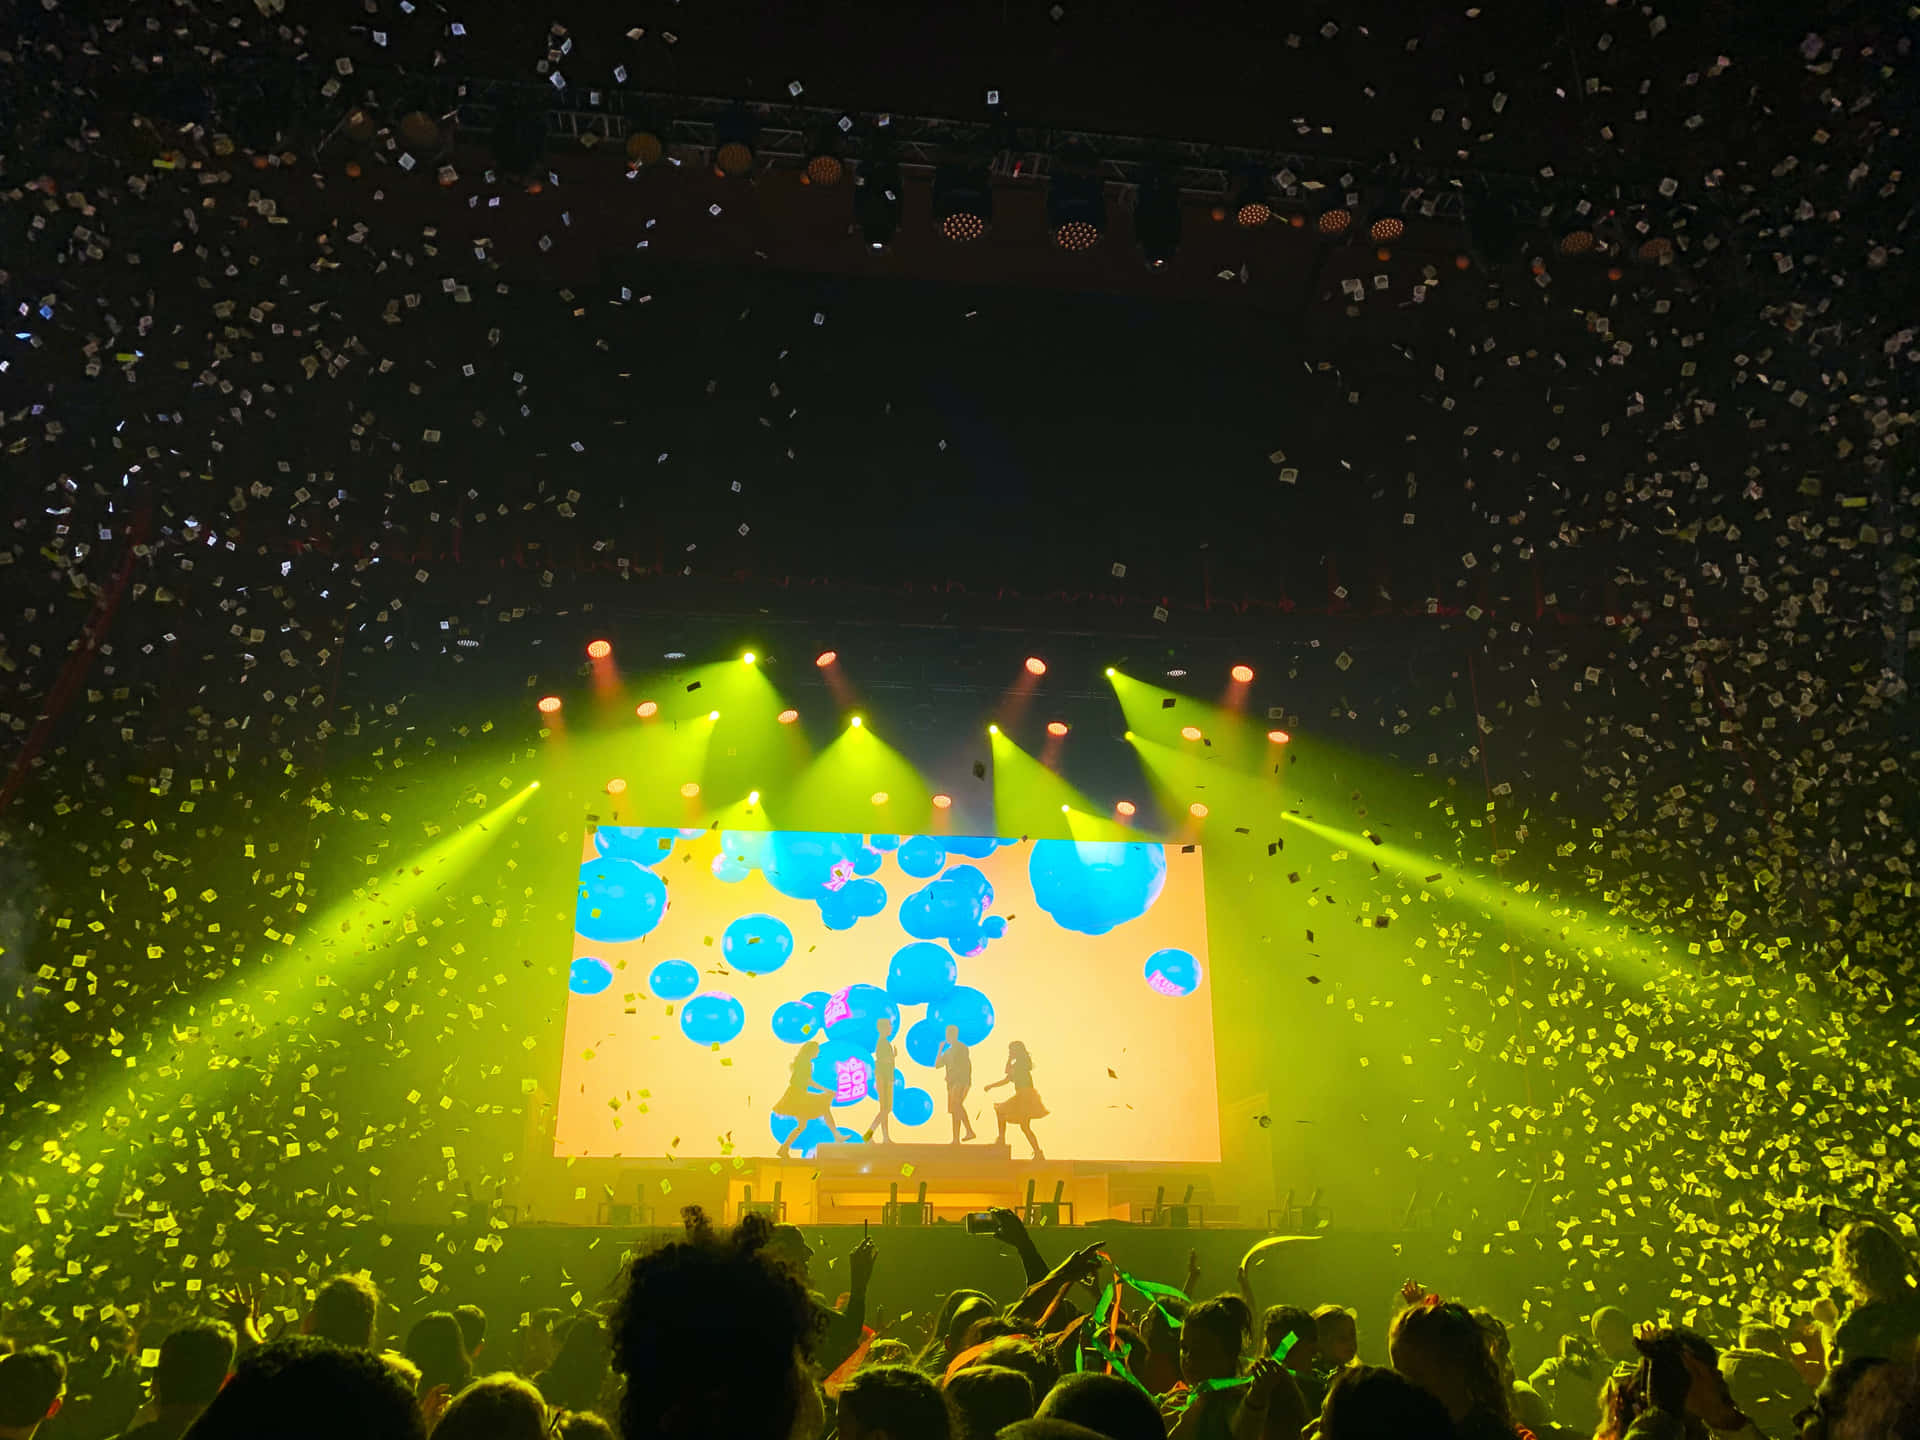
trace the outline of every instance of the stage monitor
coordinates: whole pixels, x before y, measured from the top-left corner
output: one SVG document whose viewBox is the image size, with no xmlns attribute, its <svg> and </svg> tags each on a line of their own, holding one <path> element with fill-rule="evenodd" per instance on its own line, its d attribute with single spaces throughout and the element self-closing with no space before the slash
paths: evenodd
<svg viewBox="0 0 1920 1440">
<path fill-rule="evenodd" d="M 894 1051 L 889 1132 L 896 1143 L 949 1143 L 957 1127 L 993 1141 L 1004 1105 L 1014 1157 L 1028 1154 L 1023 1119 L 1048 1159 L 1179 1164 L 1221 1159 L 1201 848 L 1153 843 L 599 826 L 589 829 L 579 876 L 555 1145 L 556 1156 L 771 1156 L 782 1143 L 803 1159 L 823 1140 L 862 1140 L 879 1116 L 884 1044 Z"/>
</svg>

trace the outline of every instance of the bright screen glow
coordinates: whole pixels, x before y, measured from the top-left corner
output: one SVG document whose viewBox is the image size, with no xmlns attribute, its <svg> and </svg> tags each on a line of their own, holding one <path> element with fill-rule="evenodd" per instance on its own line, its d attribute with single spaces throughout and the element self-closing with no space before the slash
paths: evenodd
<svg viewBox="0 0 1920 1440">
<path fill-rule="evenodd" d="M 1197 845 L 600 826 L 588 831 L 580 874 L 555 1151 L 556 1156 L 771 1154 L 783 1138 L 804 1158 L 822 1139 L 858 1140 L 877 1117 L 876 1044 L 884 1017 L 896 1055 L 891 1134 L 898 1144 L 949 1142 L 948 1071 L 935 1067 L 950 1026 L 971 1052 L 972 1085 L 963 1106 L 982 1143 L 996 1137 L 996 1104 L 1014 1096 L 1014 1087 L 983 1088 L 1006 1074 L 1010 1042 L 1024 1042 L 1043 1115 L 1030 1123 L 1049 1159 L 1186 1163 L 1220 1160 L 1202 861 Z M 796 1106 L 831 1113 L 802 1127 L 779 1109 L 800 1083 L 815 1097 Z M 1007 1128 L 1015 1157 L 1025 1159 L 1026 1145 L 1015 1123 Z M 796 1066 L 807 1045 L 819 1046 L 806 1070 Z"/>
</svg>

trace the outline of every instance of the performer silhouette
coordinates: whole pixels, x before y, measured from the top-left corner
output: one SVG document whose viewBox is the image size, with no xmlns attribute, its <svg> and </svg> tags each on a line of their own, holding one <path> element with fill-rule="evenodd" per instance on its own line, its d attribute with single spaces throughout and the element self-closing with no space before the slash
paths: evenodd
<svg viewBox="0 0 1920 1440">
<path fill-rule="evenodd" d="M 978 1138 L 966 1113 L 966 1100 L 971 1088 L 972 1078 L 970 1048 L 959 1041 L 958 1026 L 949 1024 L 946 1028 L 946 1039 L 937 1055 L 936 1068 L 945 1070 L 949 1109 L 952 1120 L 952 1141 L 956 1144 Z"/>
<path fill-rule="evenodd" d="M 833 1094 L 829 1092 L 812 1088 L 812 1065 L 821 1048 L 819 1041 L 809 1040 L 800 1047 L 791 1068 L 787 1089 L 772 1107 L 774 1114 L 791 1117 L 797 1122 L 777 1150 L 777 1159 L 789 1159 L 789 1146 L 802 1132 L 810 1121 L 817 1118 L 831 1124 Z"/>
<path fill-rule="evenodd" d="M 1013 1085 L 1013 1096 L 995 1105 L 999 1128 L 997 1143 L 1005 1144 L 1008 1123 L 1017 1124 L 1032 1148 L 1032 1158 L 1039 1161 L 1045 1158 L 1031 1127 L 1031 1122 L 1049 1113 L 1033 1084 L 1031 1058 L 1023 1042 L 1013 1041 L 1009 1048 L 1006 1074 L 999 1080 L 990 1083 L 984 1088 L 989 1091 L 1004 1085 Z"/>
<path fill-rule="evenodd" d="M 874 1077 L 879 1105 L 879 1113 L 865 1133 L 864 1140 L 871 1142 L 877 1129 L 884 1143 L 891 1143 L 889 1119 L 892 1111 L 895 1070 L 895 1052 L 890 1042 L 893 1023 L 890 1017 L 882 1016 L 877 1019 L 877 1039 L 875 1057 Z"/>
</svg>

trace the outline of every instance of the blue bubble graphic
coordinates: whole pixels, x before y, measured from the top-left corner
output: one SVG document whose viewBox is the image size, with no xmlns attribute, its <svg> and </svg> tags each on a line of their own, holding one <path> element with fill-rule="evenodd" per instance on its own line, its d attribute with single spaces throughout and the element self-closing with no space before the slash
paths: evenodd
<svg viewBox="0 0 1920 1440">
<path fill-rule="evenodd" d="M 769 832 L 723 831 L 721 855 L 714 860 L 714 873 L 724 881 L 739 882 L 758 869 L 781 894 L 818 904 L 828 929 L 849 930 L 861 919 L 880 914 L 888 902 L 884 887 L 868 879 L 879 871 L 883 860 L 882 849 L 862 835 L 836 832 L 773 831 Z M 883 843 L 896 837 L 877 837 Z"/>
<path fill-rule="evenodd" d="M 1094 842 L 1044 839 L 1033 843 L 1029 864 L 1030 878 L 1037 902 L 1062 928 L 1089 935 L 1102 935 L 1148 912 L 1166 885 L 1167 862 L 1163 845 L 1139 842 Z"/>
<path fill-rule="evenodd" d="M 951 991 L 957 980 L 957 965 L 952 955 L 945 947 L 924 941 L 916 941 L 900 948 L 890 960 L 886 990 L 893 1001 L 900 1005 L 917 1005 L 934 1003 Z"/>
<path fill-rule="evenodd" d="M 934 1110 L 934 1099 L 927 1090 L 917 1087 L 896 1085 L 893 1098 L 893 1118 L 906 1125 L 913 1126 L 924 1124 L 932 1117 Z"/>
<path fill-rule="evenodd" d="M 683 1034 L 691 1041 L 704 1045 L 729 1042 L 740 1034 L 745 1024 L 745 1007 L 734 997 L 721 992 L 705 992 L 688 1001 L 682 1008 L 680 1017 Z"/>
<path fill-rule="evenodd" d="M 723 956 L 733 968 L 747 974 L 770 974 L 783 967 L 793 950 L 794 942 L 790 928 L 776 917 L 765 914 L 753 914 L 733 920 L 724 931 L 721 944 Z"/>
<path fill-rule="evenodd" d="M 611 969 L 599 958 L 582 956 L 573 961 L 569 973 L 569 988 L 572 993 L 583 995 L 594 995 L 602 992 L 610 986 L 613 976 Z"/>
<path fill-rule="evenodd" d="M 722 831 L 720 852 L 712 861 L 712 869 L 716 877 L 727 883 L 736 883 L 747 878 L 764 863 L 770 832 L 758 831 Z"/>
<path fill-rule="evenodd" d="M 615 943 L 640 939 L 658 927 L 667 907 L 667 886 L 657 875 L 633 860 L 604 858 L 586 862 L 580 868 L 575 927 L 579 934 L 598 943 Z"/>
<path fill-rule="evenodd" d="M 939 841 L 929 836 L 914 836 L 903 842 L 896 853 L 897 863 L 902 871 L 913 878 L 927 879 L 937 875 L 945 865 L 947 853 Z"/>
<path fill-rule="evenodd" d="M 851 930 L 859 919 L 878 915 L 887 907 L 886 889 L 876 880 L 862 878 L 847 881 L 837 890 L 828 890 L 818 898 L 823 921 L 828 929 L 838 931 Z"/>
<path fill-rule="evenodd" d="M 876 834 L 868 837 L 868 844 L 877 851 L 885 852 L 893 850 L 899 847 L 901 843 L 901 837 L 897 835 L 882 835 Z"/>
<path fill-rule="evenodd" d="M 995 898 L 991 885 L 978 867 L 960 864 L 901 902 L 899 916 L 902 928 L 919 940 L 945 939 L 957 954 L 970 957 L 984 952 L 989 941 L 1004 936 L 1007 924 L 1003 917 L 986 915 Z"/>
<path fill-rule="evenodd" d="M 603 826 L 597 829 L 594 836 L 595 849 L 601 857 L 630 860 L 650 868 L 668 858 L 677 839 L 699 837 L 701 830 L 654 827 Z"/>
<path fill-rule="evenodd" d="M 694 994 L 699 985 L 699 974 L 695 967 L 685 960 L 675 959 L 662 962 L 654 967 L 648 978 L 649 989 L 658 998 L 668 1001 L 678 1001 Z"/>
<path fill-rule="evenodd" d="M 1175 997 L 1192 995 L 1200 983 L 1202 972 L 1199 962 L 1190 952 L 1175 948 L 1166 948 L 1153 953 L 1146 962 L 1144 973 L 1148 985 L 1159 994 Z"/>
<path fill-rule="evenodd" d="M 928 1018 L 938 1024 L 943 1041 L 945 1026 L 958 1026 L 960 1041 L 972 1047 L 984 1042 L 992 1030 L 995 1018 L 991 1003 L 984 993 L 969 986 L 958 986 L 930 1010 Z"/>
<path fill-rule="evenodd" d="M 919 1021 L 908 1029 L 905 1040 L 908 1056 L 918 1065 L 931 1068 L 936 1063 L 940 1048 L 945 1041 L 945 1025 L 930 1016 Z"/>
<path fill-rule="evenodd" d="M 774 1035 L 783 1042 L 796 1045 L 817 1037 L 822 1027 L 819 1009 L 802 1001 L 784 1003 L 774 1011 L 771 1022 Z"/>
</svg>

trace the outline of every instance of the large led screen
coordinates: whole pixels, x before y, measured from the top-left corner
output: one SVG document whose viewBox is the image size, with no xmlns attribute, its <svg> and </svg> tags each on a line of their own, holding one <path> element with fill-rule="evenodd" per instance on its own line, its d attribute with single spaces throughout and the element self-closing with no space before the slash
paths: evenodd
<svg viewBox="0 0 1920 1440">
<path fill-rule="evenodd" d="M 1152 843 L 600 826 L 589 831 L 579 875 L 555 1149 L 557 1156 L 772 1155 L 782 1143 L 804 1158 L 823 1140 L 859 1141 L 876 1128 L 883 1088 L 890 1093 L 890 1140 L 900 1144 L 950 1143 L 956 1130 L 994 1141 L 1004 1112 L 1014 1158 L 1029 1154 L 1028 1132 L 1049 1159 L 1186 1163 L 1220 1159 L 1201 849 Z"/>
</svg>

